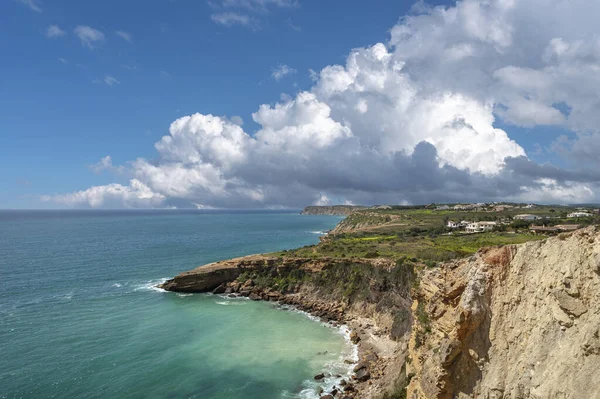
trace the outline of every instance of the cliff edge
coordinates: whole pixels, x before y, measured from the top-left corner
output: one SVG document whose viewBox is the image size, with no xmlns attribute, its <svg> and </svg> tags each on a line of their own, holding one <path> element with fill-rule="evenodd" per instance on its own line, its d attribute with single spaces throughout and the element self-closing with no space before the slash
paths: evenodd
<svg viewBox="0 0 600 399">
<path fill-rule="evenodd" d="M 512 398 L 600 398 L 599 370 L 600 354 L 600 234 L 594 226 L 542 241 L 482 250 L 470 258 L 445 264 L 433 270 L 426 270 L 421 274 L 419 287 L 414 292 L 413 314 L 415 322 L 409 347 L 410 362 L 407 371 L 411 378 L 407 398 L 480 398 L 489 399 Z"/>
</svg>

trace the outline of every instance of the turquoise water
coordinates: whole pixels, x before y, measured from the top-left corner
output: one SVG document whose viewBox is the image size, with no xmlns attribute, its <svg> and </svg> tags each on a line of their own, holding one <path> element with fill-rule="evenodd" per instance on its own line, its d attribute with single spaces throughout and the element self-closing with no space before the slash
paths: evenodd
<svg viewBox="0 0 600 399">
<path fill-rule="evenodd" d="M 333 227 L 340 218 L 324 216 L 303 216 L 290 212 L 124 211 L 119 212 L 45 211 L 1 211 L 0 219 L 0 398 L 305 398 L 316 397 L 317 386 L 311 381 L 314 374 L 327 369 L 334 374 L 347 372 L 342 360 L 353 355 L 343 331 L 327 327 L 297 311 L 277 309 L 275 304 L 238 299 L 227 299 L 216 295 L 167 293 L 154 288 L 155 284 L 180 272 L 215 260 L 312 244 L 318 241 L 319 233 Z"/>
</svg>

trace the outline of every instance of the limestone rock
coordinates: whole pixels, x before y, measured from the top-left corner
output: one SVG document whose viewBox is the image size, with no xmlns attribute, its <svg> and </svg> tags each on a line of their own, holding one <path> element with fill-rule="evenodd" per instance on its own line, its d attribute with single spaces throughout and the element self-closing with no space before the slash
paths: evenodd
<svg viewBox="0 0 600 399">
<path fill-rule="evenodd" d="M 370 373 L 366 368 L 362 368 L 355 374 L 354 379 L 360 382 L 363 382 L 369 380 L 371 377 Z"/>
<path fill-rule="evenodd" d="M 471 258 L 449 262 L 436 269 L 426 269 L 420 277 L 420 286 L 414 292 L 413 318 L 415 322 L 409 347 L 411 363 L 407 365 L 407 374 L 415 374 L 408 386 L 407 397 L 412 399 L 467 398 L 501 399 L 552 398 L 570 399 L 585 398 L 600 398 L 600 384 L 590 383 L 599 377 L 597 365 L 600 358 L 600 235 L 595 226 L 584 229 L 539 241 L 501 248 L 484 249 Z"/>
<path fill-rule="evenodd" d="M 562 309 L 567 313 L 575 317 L 578 317 L 587 312 L 587 309 L 583 303 L 578 299 L 571 296 L 567 293 L 563 291 L 554 291 L 553 295 L 561 309 Z"/>
</svg>

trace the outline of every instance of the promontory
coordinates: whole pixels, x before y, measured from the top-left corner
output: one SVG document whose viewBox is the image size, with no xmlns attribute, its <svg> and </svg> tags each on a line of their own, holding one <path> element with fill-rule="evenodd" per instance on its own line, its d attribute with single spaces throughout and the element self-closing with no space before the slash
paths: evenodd
<svg viewBox="0 0 600 399">
<path fill-rule="evenodd" d="M 571 217 L 572 208 L 523 204 L 477 204 L 473 207 L 458 207 L 441 205 L 355 209 L 316 245 L 261 255 L 255 255 L 209 264 L 181 274 L 161 285 L 165 290 L 247 296 L 253 299 L 292 304 L 333 324 L 347 324 L 352 330 L 351 340 L 359 346 L 360 359 L 354 366 L 354 378 L 331 392 L 322 392 L 323 398 L 398 398 L 425 399 L 480 398 L 491 399 L 600 398 L 600 258 L 600 218 L 592 209 L 588 218 Z"/>
</svg>

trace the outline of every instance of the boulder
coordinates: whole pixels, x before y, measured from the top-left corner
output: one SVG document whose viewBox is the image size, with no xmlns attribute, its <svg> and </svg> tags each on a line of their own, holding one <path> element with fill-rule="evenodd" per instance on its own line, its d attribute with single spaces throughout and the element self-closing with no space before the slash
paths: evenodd
<svg viewBox="0 0 600 399">
<path fill-rule="evenodd" d="M 360 338 L 357 333 L 356 331 L 352 331 L 350 335 L 350 339 L 353 344 L 357 344 L 360 340 Z"/>
<path fill-rule="evenodd" d="M 366 368 L 362 368 L 364 369 L 360 369 L 354 376 L 354 379 L 360 382 L 363 382 L 369 380 L 371 376 L 369 372 Z"/>
<path fill-rule="evenodd" d="M 322 396 L 321 395 L 320 399 L 334 399 L 334 396 L 333 396 L 329 394 L 326 395 Z"/>
<path fill-rule="evenodd" d="M 221 294 L 226 293 L 226 290 L 227 288 L 225 283 L 222 283 L 211 292 L 214 294 Z"/>
<path fill-rule="evenodd" d="M 553 295 L 561 309 L 570 315 L 578 317 L 587 312 L 587 308 L 580 299 L 572 297 L 567 293 L 563 291 L 554 291 Z"/>
<path fill-rule="evenodd" d="M 260 295 L 257 293 L 253 292 L 249 294 L 249 299 L 257 301 L 262 299 Z"/>
<path fill-rule="evenodd" d="M 323 373 L 320 373 L 314 376 L 314 380 L 318 380 L 317 381 L 321 380 L 326 377 L 325 376 Z"/>
<path fill-rule="evenodd" d="M 355 372 L 355 373 L 363 369 L 366 369 L 368 367 L 368 363 L 366 362 L 360 362 L 353 368 L 353 372 Z"/>
<path fill-rule="evenodd" d="M 376 354 L 377 353 L 371 352 L 364 356 L 363 357 L 363 361 L 366 362 L 372 363 L 377 361 L 378 359 L 378 355 Z"/>
</svg>

